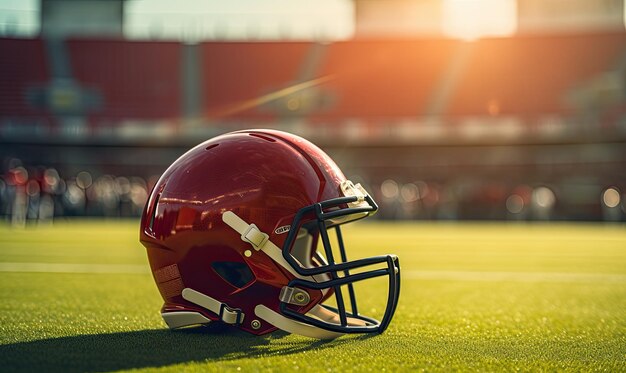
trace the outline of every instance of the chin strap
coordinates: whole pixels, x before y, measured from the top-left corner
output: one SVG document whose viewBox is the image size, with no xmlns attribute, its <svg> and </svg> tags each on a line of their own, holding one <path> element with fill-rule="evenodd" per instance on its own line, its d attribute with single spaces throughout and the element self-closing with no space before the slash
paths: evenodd
<svg viewBox="0 0 626 373">
<path fill-rule="evenodd" d="M 233 325 L 240 325 L 246 315 L 239 309 L 232 308 L 225 304 L 205 294 L 189 288 L 185 288 L 182 292 L 182 297 L 186 300 L 202 307 L 218 315 L 220 320 L 225 323 Z"/>
<path fill-rule="evenodd" d="M 299 322 L 288 318 L 272 310 L 264 305 L 261 304 L 256 306 L 254 311 L 257 317 L 280 329 L 293 334 L 297 334 L 308 337 L 322 339 L 333 339 L 344 335 L 344 333 L 332 332 L 310 325 Z M 233 325 L 239 325 L 245 317 L 244 313 L 237 309 L 233 309 L 213 298 L 207 295 L 190 288 L 185 288 L 182 293 L 183 298 L 197 305 L 216 313 L 223 322 Z M 192 325 L 207 324 L 211 321 L 199 313 L 195 312 L 171 312 L 161 314 L 169 327 L 173 329 Z M 313 315 L 324 318 L 319 312 L 320 306 L 316 306 L 310 311 Z"/>
</svg>

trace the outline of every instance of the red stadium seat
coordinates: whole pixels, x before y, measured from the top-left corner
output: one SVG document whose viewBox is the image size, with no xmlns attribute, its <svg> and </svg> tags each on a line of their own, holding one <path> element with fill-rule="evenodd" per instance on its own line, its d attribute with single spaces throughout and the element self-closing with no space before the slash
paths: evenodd
<svg viewBox="0 0 626 373">
<path fill-rule="evenodd" d="M 417 118 L 431 114 L 452 117 L 492 115 L 511 115 L 523 118 L 547 115 L 568 115 L 572 109 L 568 96 L 598 74 L 615 68 L 626 51 L 626 33 L 612 33 L 577 35 L 538 35 L 479 40 L 468 44 L 453 39 L 353 40 L 323 45 L 307 42 L 208 42 L 200 44 L 199 69 L 202 113 L 206 118 L 234 122 L 263 124 L 288 115 L 300 116 L 315 123 L 335 123 L 355 117 L 373 123 L 404 118 Z M 71 74 L 79 87 L 95 94 L 100 100 L 86 112 L 89 118 L 114 123 L 124 120 L 168 120 L 180 118 L 184 99 L 182 88 L 182 44 L 178 42 L 148 41 L 131 41 L 115 39 L 71 39 L 65 43 Z M 0 46 L 0 116 L 47 116 L 45 104 L 37 105 L 29 95 L 31 91 L 44 88 L 51 81 L 43 40 L 2 38 Z M 321 84 L 290 93 L 281 91 L 296 84 L 318 78 L 324 79 Z M 456 79 L 448 79 L 453 67 L 458 67 Z M 289 102 L 292 97 L 309 102 Z M 440 89 L 449 83 L 449 91 Z"/>
<path fill-rule="evenodd" d="M 350 41 L 334 43 L 330 46 L 319 76 L 331 75 L 334 79 L 323 86 L 324 91 L 331 96 L 327 109 L 321 110 L 312 116 L 317 120 L 334 120 L 344 118 L 363 118 L 382 119 L 392 117 L 415 117 L 423 114 L 427 107 L 429 98 L 435 86 L 441 80 L 446 68 L 460 42 L 448 39 L 404 40 Z"/>
<path fill-rule="evenodd" d="M 92 118 L 104 118 L 113 120 L 130 119 L 167 119 L 178 118 L 181 113 L 181 44 L 177 42 L 164 42 L 113 40 L 75 39 L 66 41 L 74 77 L 84 88 L 93 89 L 102 96 L 102 107 L 90 114 Z"/>
<path fill-rule="evenodd" d="M 49 73 L 45 56 L 44 42 L 40 39 L 22 39 L 0 38 L 0 117 L 34 117 L 45 116 L 46 112 L 42 105 L 37 105 L 29 100 L 32 91 L 42 88 L 49 81 Z"/>
<path fill-rule="evenodd" d="M 619 58 L 623 56 L 626 50 L 626 33 L 613 33 L 611 34 L 562 35 L 550 36 L 542 35 L 480 40 L 474 43 L 463 75 L 458 85 L 447 113 L 454 116 L 471 115 L 508 114 L 523 117 L 551 114 L 565 115 L 572 109 L 567 103 L 566 96 L 572 89 L 599 73 L 615 68 Z"/>
<path fill-rule="evenodd" d="M 262 96 L 285 88 L 297 83 L 299 68 L 305 62 L 306 54 L 312 43 L 294 42 L 232 42 L 226 43 L 212 42 L 201 44 L 201 65 L 202 85 L 204 93 L 203 104 L 206 117 L 219 119 L 226 118 L 230 121 L 243 119 L 252 120 L 270 120 L 276 117 L 276 110 L 263 105 Z"/>
</svg>

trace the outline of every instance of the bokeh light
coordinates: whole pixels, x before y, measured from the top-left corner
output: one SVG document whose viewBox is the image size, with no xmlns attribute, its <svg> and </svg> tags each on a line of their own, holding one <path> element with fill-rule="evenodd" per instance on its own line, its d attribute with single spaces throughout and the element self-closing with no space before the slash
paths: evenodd
<svg viewBox="0 0 626 373">
<path fill-rule="evenodd" d="M 543 186 L 534 189 L 532 193 L 532 198 L 535 203 L 540 207 L 546 208 L 550 208 L 556 203 L 556 198 L 554 192 L 547 187 Z"/>
<path fill-rule="evenodd" d="M 83 190 L 74 182 L 67 183 L 67 188 L 66 192 L 65 197 L 71 206 L 75 208 L 83 204 L 85 198 Z"/>
<path fill-rule="evenodd" d="M 13 169 L 13 175 L 14 181 L 17 185 L 21 185 L 25 184 L 28 180 L 28 172 L 24 167 L 20 166 Z"/>
<path fill-rule="evenodd" d="M 86 171 L 82 171 L 77 174 L 76 179 L 76 183 L 80 188 L 85 189 L 89 188 L 92 184 L 92 177 L 90 173 Z"/>
<path fill-rule="evenodd" d="M 56 169 L 51 168 L 44 170 L 44 180 L 47 185 L 51 188 L 53 189 L 58 185 L 60 177 Z"/>
<path fill-rule="evenodd" d="M 524 206 L 524 200 L 520 195 L 514 194 L 510 196 L 509 196 L 506 201 L 506 207 L 509 212 L 514 214 L 518 214 L 519 213 L 523 210 Z"/>
<path fill-rule="evenodd" d="M 39 196 L 40 191 L 40 187 L 39 183 L 35 180 L 31 179 L 27 184 L 26 190 L 27 194 L 31 197 L 34 197 Z"/>
<path fill-rule="evenodd" d="M 390 199 L 394 199 L 398 197 L 399 191 L 398 183 L 395 181 L 390 179 L 386 179 L 382 184 L 381 187 L 381 191 L 384 197 Z"/>
<path fill-rule="evenodd" d="M 402 185 L 400 192 L 401 198 L 406 202 L 415 202 L 419 197 L 419 192 L 418 188 L 415 184 L 411 183 L 407 183 L 407 184 Z"/>
<path fill-rule="evenodd" d="M 612 187 L 607 189 L 603 192 L 602 199 L 602 200 L 605 206 L 612 208 L 617 207 L 620 203 L 621 199 L 620 192 L 615 188 Z"/>
</svg>

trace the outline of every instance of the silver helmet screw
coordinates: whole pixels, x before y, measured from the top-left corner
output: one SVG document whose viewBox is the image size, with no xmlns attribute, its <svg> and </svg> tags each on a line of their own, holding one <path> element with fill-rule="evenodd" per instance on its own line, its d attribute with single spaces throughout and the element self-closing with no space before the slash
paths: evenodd
<svg viewBox="0 0 626 373">
<path fill-rule="evenodd" d="M 299 304 L 302 303 L 306 303 L 306 297 L 304 293 L 299 293 L 301 292 L 294 294 L 294 300 L 298 302 Z"/>
<path fill-rule="evenodd" d="M 260 321 L 255 319 L 251 321 L 251 325 L 252 329 L 257 330 L 261 327 L 261 323 Z"/>
</svg>

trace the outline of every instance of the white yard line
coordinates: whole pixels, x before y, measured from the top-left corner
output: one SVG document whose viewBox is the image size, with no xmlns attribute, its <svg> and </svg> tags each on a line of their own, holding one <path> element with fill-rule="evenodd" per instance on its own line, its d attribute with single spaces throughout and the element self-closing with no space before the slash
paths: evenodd
<svg viewBox="0 0 626 373">
<path fill-rule="evenodd" d="M 93 264 L 71 263 L 47 263 L 25 262 L 0 262 L 0 272 L 27 272 L 50 273 L 98 273 L 121 274 L 127 274 L 150 273 L 148 265 L 118 264 Z"/>
<path fill-rule="evenodd" d="M 608 282 L 626 283 L 626 275 L 618 274 L 590 273 L 541 272 L 516 272 L 452 271 L 406 270 L 401 273 L 402 278 L 409 279 L 432 280 L 467 281 L 477 281 L 496 282 L 500 281 L 517 282 Z"/>
</svg>

